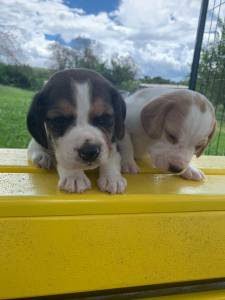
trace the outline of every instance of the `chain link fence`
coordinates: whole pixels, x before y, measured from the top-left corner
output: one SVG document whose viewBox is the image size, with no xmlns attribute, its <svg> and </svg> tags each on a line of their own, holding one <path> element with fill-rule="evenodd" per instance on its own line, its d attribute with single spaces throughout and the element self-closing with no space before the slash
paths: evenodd
<svg viewBox="0 0 225 300">
<path fill-rule="evenodd" d="M 205 154 L 218 155 L 225 155 L 225 1 L 219 0 L 203 0 L 197 35 L 194 58 L 193 60 L 191 77 L 190 82 L 190 88 L 199 91 L 207 96 L 213 104 L 216 110 L 217 124 L 217 128 L 215 136 L 213 140 L 210 144 Z"/>
</svg>

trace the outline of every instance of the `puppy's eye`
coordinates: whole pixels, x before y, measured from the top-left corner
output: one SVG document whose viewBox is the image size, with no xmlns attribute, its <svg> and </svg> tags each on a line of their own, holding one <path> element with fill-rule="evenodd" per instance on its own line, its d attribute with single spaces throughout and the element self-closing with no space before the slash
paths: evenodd
<svg viewBox="0 0 225 300">
<path fill-rule="evenodd" d="M 92 121 L 92 124 L 95 126 L 100 127 L 109 128 L 113 126 L 113 116 L 108 114 L 104 114 L 100 116 L 96 116 Z"/>
<path fill-rule="evenodd" d="M 166 132 L 166 136 L 169 142 L 173 144 L 176 144 L 178 142 L 178 138 L 174 135 L 170 133 L 167 131 Z"/>
<path fill-rule="evenodd" d="M 60 126 L 66 125 L 72 123 L 73 119 L 74 119 L 73 116 L 57 116 L 57 117 L 49 119 L 48 118 L 48 122 L 49 122 L 53 125 L 62 125 Z"/>
</svg>

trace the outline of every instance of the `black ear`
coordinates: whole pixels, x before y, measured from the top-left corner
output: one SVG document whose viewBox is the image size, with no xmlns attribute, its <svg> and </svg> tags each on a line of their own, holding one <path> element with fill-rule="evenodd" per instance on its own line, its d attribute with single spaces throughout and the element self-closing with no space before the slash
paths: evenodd
<svg viewBox="0 0 225 300">
<path fill-rule="evenodd" d="M 43 99 L 44 97 L 42 93 L 43 92 L 38 92 L 34 97 L 28 112 L 27 117 L 27 126 L 30 133 L 35 140 L 41 145 L 46 148 L 48 148 L 47 136 L 44 124 L 44 120 L 45 116 Z"/>
<path fill-rule="evenodd" d="M 113 137 L 113 141 L 117 140 L 121 140 L 124 136 L 125 130 L 125 125 L 126 109 L 126 105 L 124 100 L 120 93 L 114 88 L 112 88 L 112 105 L 114 110 L 115 120 L 115 127 Z"/>
</svg>

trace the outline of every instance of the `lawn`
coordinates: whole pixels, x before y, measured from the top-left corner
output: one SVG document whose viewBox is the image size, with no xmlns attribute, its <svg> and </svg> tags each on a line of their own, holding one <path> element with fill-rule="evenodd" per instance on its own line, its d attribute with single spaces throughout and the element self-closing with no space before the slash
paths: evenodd
<svg viewBox="0 0 225 300">
<path fill-rule="evenodd" d="M 218 121 L 217 126 L 216 132 L 210 144 L 205 152 L 205 154 L 216 155 L 225 155 L 225 122 L 223 121 Z"/>
<path fill-rule="evenodd" d="M 0 130 L 1 128 L 0 137 L 0 148 L 26 148 L 30 138 L 29 134 L 26 127 L 26 114 L 34 92 L 12 87 L 0 85 Z M 216 134 L 208 148 L 205 152 L 205 154 L 210 154 L 225 155 L 225 122 L 220 123 L 218 120 L 218 127 L 216 131 Z"/>
<path fill-rule="evenodd" d="M 34 92 L 12 87 L 0 85 L 0 148 L 23 148 L 27 147 L 28 142 L 30 138 L 26 126 L 26 114 Z"/>
</svg>

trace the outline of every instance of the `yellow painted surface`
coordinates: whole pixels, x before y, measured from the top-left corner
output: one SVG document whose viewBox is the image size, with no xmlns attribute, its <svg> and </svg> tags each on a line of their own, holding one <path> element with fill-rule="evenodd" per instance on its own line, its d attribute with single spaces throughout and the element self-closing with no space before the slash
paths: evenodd
<svg viewBox="0 0 225 300">
<path fill-rule="evenodd" d="M 21 172 L 25 171 L 34 173 L 35 172 L 42 173 L 47 171 L 34 167 L 27 159 L 27 153 L 26 149 L 0 149 L 0 168 L 2 172 Z M 193 164 L 203 170 L 208 174 L 225 174 L 225 156 L 202 156 L 202 157 L 193 159 Z M 158 173 L 158 170 L 151 167 L 151 164 L 147 158 L 141 162 L 139 162 L 141 169 L 142 173 Z"/>
<path fill-rule="evenodd" d="M 181 178 L 173 176 L 165 177 L 161 180 L 157 175 L 151 174 L 130 175 L 125 177 L 128 179 L 128 188 L 126 194 L 122 195 L 110 195 L 99 191 L 96 185 L 96 173 L 88 174 L 93 184 L 93 189 L 82 194 L 67 194 L 59 191 L 57 187 L 58 176 L 54 173 L 47 173 L 43 174 L 33 173 L 0 173 L 0 216 L 4 217 L 17 216 L 46 216 L 96 214 L 143 213 L 164 212 L 212 211 L 211 210 L 225 211 L 225 176 L 213 175 L 208 175 L 207 181 L 201 183 L 184 180 Z"/>
<path fill-rule="evenodd" d="M 110 195 L 100 192 L 96 185 L 97 171 L 87 173 L 93 184 L 92 190 L 82 194 L 67 194 L 59 191 L 57 187 L 57 174 L 53 171 L 49 172 L 40 170 L 28 164 L 24 150 L 0 150 L 0 299 L 49 295 L 157 284 L 221 278 L 225 275 L 225 158 L 207 158 L 203 157 L 200 164 L 203 169 L 209 170 L 206 181 L 200 183 L 184 180 L 178 177 L 157 174 L 144 166 L 140 175 L 127 175 L 128 189 L 125 195 Z"/>
<path fill-rule="evenodd" d="M 172 213 L 103 215 L 66 217 L 0 218 L 0 264 L 1 268 L 0 277 L 0 299 L 27 296 L 67 293 L 114 288 L 163 283 L 168 283 L 221 277 L 225 277 L 225 212 L 198 212 L 193 213 Z"/>
</svg>

